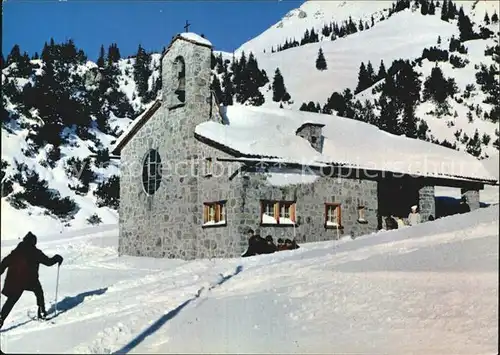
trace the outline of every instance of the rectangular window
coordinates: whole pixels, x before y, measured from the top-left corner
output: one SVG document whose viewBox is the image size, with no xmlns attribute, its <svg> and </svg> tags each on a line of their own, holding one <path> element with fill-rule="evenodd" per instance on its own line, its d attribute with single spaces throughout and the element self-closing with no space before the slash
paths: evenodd
<svg viewBox="0 0 500 355">
<path fill-rule="evenodd" d="M 325 228 L 338 228 L 342 227 L 341 218 L 341 205 L 338 203 L 325 203 Z"/>
<path fill-rule="evenodd" d="M 361 223 L 366 223 L 367 221 L 365 217 L 365 206 L 363 206 L 359 205 L 357 210 L 358 212 L 357 221 Z"/>
<path fill-rule="evenodd" d="M 261 224 L 269 224 L 290 225 L 294 225 L 296 222 L 296 203 L 289 201 L 261 201 Z"/>
<path fill-rule="evenodd" d="M 226 218 L 225 201 L 219 201 L 217 202 L 210 202 L 204 203 L 203 210 L 203 226 L 223 226 L 227 225 Z"/>
<path fill-rule="evenodd" d="M 213 169 L 212 158 L 205 158 L 204 165 L 204 176 L 208 177 L 213 175 Z"/>
</svg>

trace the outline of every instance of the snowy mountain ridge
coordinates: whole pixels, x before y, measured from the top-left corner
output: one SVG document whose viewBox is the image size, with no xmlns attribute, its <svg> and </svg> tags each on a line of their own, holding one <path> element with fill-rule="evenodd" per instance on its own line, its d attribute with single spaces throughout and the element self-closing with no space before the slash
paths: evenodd
<svg viewBox="0 0 500 355">
<path fill-rule="evenodd" d="M 375 124 L 381 127 L 381 96 L 387 96 L 389 104 L 404 99 L 386 95 L 384 88 L 388 75 L 398 83 L 398 66 L 391 72 L 390 67 L 400 59 L 409 60 L 420 81 L 418 88 L 420 99 L 413 106 L 416 128 L 429 127 L 421 138 L 447 144 L 480 157 L 490 156 L 498 152 L 498 123 L 490 117 L 496 106 L 483 101 L 497 94 L 498 86 L 491 85 L 491 78 L 499 79 L 498 22 L 489 19 L 499 12 L 498 3 L 491 1 L 454 1 L 457 12 L 460 7 L 472 22 L 475 33 L 490 29 L 482 37 L 456 42 L 461 34 L 456 13 L 453 19 L 440 19 L 441 7 L 435 7 L 435 15 L 422 15 L 421 5 L 402 1 L 345 1 L 339 2 L 307 1 L 276 24 L 236 50 L 234 57 L 236 64 L 251 52 L 263 78 L 252 94 L 246 93 L 248 86 L 236 77 L 232 54 L 214 51 L 213 71 L 218 81 L 219 102 L 224 102 L 229 96 L 233 105 L 260 105 L 273 108 L 314 110 L 362 120 L 373 115 Z M 25 233 L 25 226 L 11 223 L 16 220 L 29 219 L 36 222 L 41 233 L 53 232 L 57 224 L 60 231 L 96 223 L 116 224 L 119 180 L 118 161 L 109 159 L 106 150 L 126 128 L 161 92 L 159 53 L 147 53 L 139 47 L 137 57 L 121 58 L 113 45 L 96 63 L 87 60 L 73 45 L 51 45 L 46 44 L 42 58 L 27 58 L 19 52 L 10 55 L 2 69 L 2 81 L 5 85 L 3 99 L 2 142 L 2 236 L 19 237 Z M 437 65 L 445 78 L 454 78 L 457 90 L 438 105 L 432 98 L 424 99 L 425 83 Z M 382 61 L 390 74 L 371 79 L 357 92 L 361 63 L 370 64 L 376 74 Z M 40 94 L 48 101 L 52 90 L 60 93 L 66 102 L 54 101 L 57 113 L 35 100 Z M 277 68 L 288 94 L 274 102 Z M 312 27 L 318 38 L 309 37 L 309 42 L 278 50 L 286 41 L 301 40 L 307 30 L 310 36 Z M 447 60 L 437 60 L 429 54 L 423 55 L 433 47 L 446 52 Z M 50 117 L 56 117 L 55 129 L 61 130 L 62 142 L 50 135 Z M 28 196 L 34 193 L 46 198 L 56 191 L 50 207 Z M 315 63 L 321 49 L 326 67 L 320 71 Z M 54 69 L 56 82 L 49 81 L 44 73 Z M 395 114 L 398 122 L 404 119 L 402 105 Z M 339 113 L 339 93 L 345 110 Z M 233 85 L 233 94 L 227 94 L 228 85 Z M 98 159 L 87 159 L 91 154 L 98 154 Z"/>
</svg>

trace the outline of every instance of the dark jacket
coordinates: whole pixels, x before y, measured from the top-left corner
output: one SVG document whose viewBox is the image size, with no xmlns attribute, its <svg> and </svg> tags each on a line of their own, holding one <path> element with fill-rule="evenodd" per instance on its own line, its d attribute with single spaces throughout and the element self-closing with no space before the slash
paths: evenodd
<svg viewBox="0 0 500 355">
<path fill-rule="evenodd" d="M 461 214 L 471 212 L 470 205 L 469 207 L 468 203 L 462 201 L 459 206 L 459 213 Z"/>
<path fill-rule="evenodd" d="M 8 297 L 21 293 L 25 290 L 33 290 L 39 282 L 39 265 L 42 264 L 47 266 L 51 266 L 57 263 L 58 259 L 57 255 L 51 258 L 47 257 L 44 253 L 35 246 L 23 241 L 19 243 L 17 247 L 7 256 L 2 261 L 0 265 L 0 274 L 4 273 L 5 269 L 8 269 L 2 293 L 3 294 Z"/>
<path fill-rule="evenodd" d="M 259 235 L 254 235 L 248 239 L 248 248 L 246 252 L 241 257 L 245 257 L 257 255 L 269 253 L 268 251 L 269 249 L 266 240 Z"/>
</svg>

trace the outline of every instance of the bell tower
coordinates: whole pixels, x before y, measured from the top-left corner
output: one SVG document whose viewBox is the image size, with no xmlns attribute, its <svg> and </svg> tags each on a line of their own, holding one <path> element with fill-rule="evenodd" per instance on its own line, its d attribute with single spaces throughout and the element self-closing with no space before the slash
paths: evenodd
<svg viewBox="0 0 500 355">
<path fill-rule="evenodd" d="M 162 70 L 163 102 L 169 110 L 174 110 L 190 104 L 197 100 L 203 99 L 199 95 L 205 96 L 209 95 L 211 72 L 211 58 L 212 46 L 210 42 L 204 38 L 196 34 L 187 32 L 175 36 L 163 55 L 162 60 Z"/>
</svg>

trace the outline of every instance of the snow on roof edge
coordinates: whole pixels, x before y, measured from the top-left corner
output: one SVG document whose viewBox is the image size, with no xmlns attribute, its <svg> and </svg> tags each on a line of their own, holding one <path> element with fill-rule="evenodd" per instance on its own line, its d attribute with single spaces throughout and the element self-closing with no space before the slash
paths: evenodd
<svg viewBox="0 0 500 355">
<path fill-rule="evenodd" d="M 246 155 L 244 154 L 243 156 L 230 158 L 215 158 L 219 161 L 230 161 L 246 163 L 276 164 L 285 166 L 288 165 L 298 165 L 313 168 L 319 168 L 336 167 L 361 170 L 387 172 L 394 174 L 401 174 L 416 177 L 420 177 L 452 180 L 474 182 L 487 183 L 491 185 L 498 185 L 498 181 L 485 179 L 469 176 L 454 175 L 442 173 L 431 174 L 424 171 L 419 172 L 415 172 L 392 169 L 384 169 L 377 167 L 370 167 L 346 163 L 334 162 L 310 161 L 311 162 L 301 161 L 293 161 L 289 159 L 269 157 L 262 157 Z"/>
<path fill-rule="evenodd" d="M 367 123 L 336 116 L 257 107 L 237 106 L 227 106 L 230 125 L 221 125 L 214 122 L 205 122 L 198 125 L 195 130 L 197 135 L 225 150 L 231 150 L 234 157 L 261 158 L 293 164 L 309 165 L 314 164 L 336 165 L 358 169 L 385 171 L 390 171 L 399 174 L 473 181 L 494 184 L 497 180 L 492 174 L 482 167 L 479 161 L 468 154 L 427 142 L 402 136 L 393 135 Z M 326 145 L 322 153 L 315 151 L 306 140 L 297 136 L 294 128 L 307 123 L 326 123 Z M 387 150 L 384 146 L 389 146 L 393 144 L 401 148 Z M 362 140 L 357 144 L 352 145 L 354 136 Z M 389 143 L 381 146 L 381 142 Z"/>
<path fill-rule="evenodd" d="M 180 33 L 178 36 L 181 38 L 186 39 L 193 42 L 197 42 L 196 43 L 208 46 L 213 46 L 211 42 L 205 38 L 193 32 L 183 32 L 185 33 Z"/>
<path fill-rule="evenodd" d="M 133 133 L 141 127 L 156 111 L 161 105 L 161 100 L 157 99 L 150 104 L 144 111 L 144 112 L 137 116 L 135 120 L 131 122 L 125 131 L 120 135 L 116 141 L 111 147 L 110 151 L 112 154 L 119 155 L 121 149 L 133 135 Z"/>
</svg>

